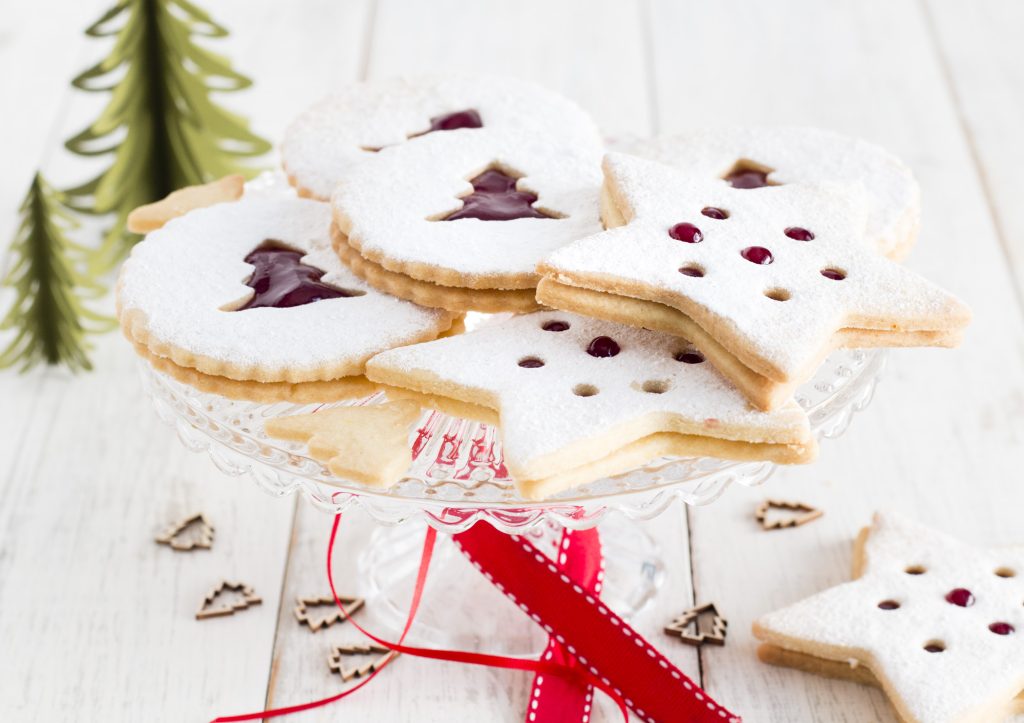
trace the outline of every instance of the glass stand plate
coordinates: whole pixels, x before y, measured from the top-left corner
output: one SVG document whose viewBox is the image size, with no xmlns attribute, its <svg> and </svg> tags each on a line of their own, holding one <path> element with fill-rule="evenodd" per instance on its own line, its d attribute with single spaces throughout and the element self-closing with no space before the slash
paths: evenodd
<svg viewBox="0 0 1024 723">
<path fill-rule="evenodd" d="M 313 411 L 322 405 L 271 404 L 239 401 L 201 392 L 162 373 L 140 359 L 143 383 L 161 417 L 175 427 L 184 445 L 195 451 L 207 451 L 220 469 L 230 475 L 248 475 L 267 491 L 282 496 L 298 491 L 319 508 L 335 513 L 358 505 L 379 523 L 394 524 L 417 518 L 443 531 L 462 532 L 478 520 L 485 520 L 504 532 L 520 534 L 547 521 L 576 530 L 596 525 L 613 509 L 633 519 L 649 519 L 678 499 L 690 505 L 712 502 L 731 484 L 757 485 L 769 478 L 775 466 L 767 462 L 739 462 L 710 458 L 661 458 L 630 472 L 590 482 L 539 502 L 520 499 L 502 461 L 501 445 L 495 427 L 434 412 L 424 413 L 412 442 L 415 460 L 404 478 L 388 488 L 372 488 L 333 476 L 322 464 L 309 457 L 303 445 L 269 438 L 262 427 L 267 418 Z M 818 438 L 836 437 L 846 429 L 853 415 L 870 402 L 886 357 L 880 350 L 839 350 L 830 355 L 813 379 L 799 389 L 795 398 L 807 411 Z M 385 398 L 380 394 L 349 403 L 372 404 Z"/>
</svg>

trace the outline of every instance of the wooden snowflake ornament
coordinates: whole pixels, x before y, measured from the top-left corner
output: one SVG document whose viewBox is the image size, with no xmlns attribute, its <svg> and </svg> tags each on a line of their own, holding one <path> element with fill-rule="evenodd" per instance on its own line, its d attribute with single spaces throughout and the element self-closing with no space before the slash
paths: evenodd
<svg viewBox="0 0 1024 723">
<path fill-rule="evenodd" d="M 166 544 L 174 551 L 191 551 L 197 549 L 212 549 L 215 529 L 203 513 L 196 513 L 177 522 L 166 529 L 154 539 L 159 544 Z"/>
<path fill-rule="evenodd" d="M 789 399 L 795 386 L 809 378 L 832 348 L 843 346 L 954 346 L 971 316 L 964 303 L 906 268 L 879 256 L 864 239 L 868 206 L 859 184 L 784 184 L 753 189 L 735 188 L 722 181 L 693 177 L 666 165 L 612 152 L 604 159 L 606 205 L 615 211 L 604 219 L 614 227 L 554 251 L 538 267 L 545 277 L 538 289 L 538 300 L 546 305 L 671 333 L 689 340 L 760 408 L 771 409 Z"/>
<path fill-rule="evenodd" d="M 707 603 L 702 605 L 691 608 L 675 619 L 664 629 L 667 634 L 677 637 L 685 643 L 695 646 L 700 646 L 706 643 L 723 646 L 726 640 L 728 622 L 718 612 L 715 603 Z"/>
<path fill-rule="evenodd" d="M 294 613 L 298 623 L 307 625 L 311 632 L 316 632 L 323 628 L 327 628 L 334 624 L 343 622 L 365 606 L 364 598 L 339 596 L 339 599 L 344 607 L 345 615 L 338 609 L 334 597 L 330 595 L 325 596 L 298 598 Z M 318 617 L 311 615 L 311 610 L 330 606 L 326 614 Z"/>
<path fill-rule="evenodd" d="M 764 530 L 776 530 L 802 526 L 823 516 L 823 511 L 805 503 L 772 499 L 768 499 L 759 504 L 755 512 L 755 518 Z M 788 516 L 769 519 L 769 513 L 773 510 L 795 513 Z"/>
<path fill-rule="evenodd" d="M 758 652 L 764 661 L 880 685 L 906 722 L 1000 721 L 1024 701 L 1024 548 L 978 549 L 899 516 L 880 513 L 857 540 L 854 557 L 854 581 L 829 589 L 759 619 L 754 626 L 754 634 L 765 643 Z"/>
</svg>

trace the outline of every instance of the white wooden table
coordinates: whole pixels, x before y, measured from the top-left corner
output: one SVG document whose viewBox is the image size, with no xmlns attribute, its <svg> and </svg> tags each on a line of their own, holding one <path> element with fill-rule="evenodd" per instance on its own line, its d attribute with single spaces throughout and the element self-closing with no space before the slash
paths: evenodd
<svg viewBox="0 0 1024 723">
<path fill-rule="evenodd" d="M 902 511 L 973 542 L 996 545 L 1024 542 L 1024 328 L 1021 303 L 1024 278 L 1024 64 L 1019 48 L 1024 5 L 1016 0 L 895 0 L 712 2 L 584 0 L 499 2 L 299 1 L 206 0 L 205 5 L 234 32 L 217 46 L 258 82 L 253 90 L 224 100 L 251 115 L 258 131 L 277 138 L 291 115 L 335 85 L 359 78 L 425 71 L 477 70 L 523 76 L 563 92 L 590 110 L 609 133 L 653 134 L 715 124 L 774 123 L 819 125 L 879 142 L 907 160 L 922 181 L 925 207 L 922 236 L 909 264 L 967 299 L 976 314 L 962 349 L 894 352 L 875 401 L 842 438 L 824 444 L 819 463 L 781 471 L 762 489 L 735 488 L 705 509 L 673 508 L 649 524 L 670 563 L 663 592 L 634 622 L 718 699 L 751 721 L 893 721 L 893 715 L 880 692 L 761 665 L 749 629 L 755 616 L 849 577 L 852 536 L 880 508 Z M 73 377 L 59 370 L 0 375 L 0 717 L 6 721 L 194 721 L 327 695 L 339 688 L 324 662 L 329 645 L 352 634 L 339 626 L 313 636 L 290 617 L 294 598 L 323 591 L 322 560 L 330 518 L 293 498 L 272 499 L 244 480 L 223 477 L 205 457 L 188 453 L 155 415 L 141 391 L 128 345 L 112 334 L 97 341 L 95 373 Z M 60 185 L 77 179 L 59 142 L 92 118 L 102 100 L 69 91 L 68 78 L 107 49 L 79 33 L 111 0 L 6 2 L 0 6 L 0 233 L 12 236 L 17 204 L 39 165 Z M 363 720 L 428 721 L 521 720 L 529 685 L 525 675 L 406 658 L 340 706 L 296 716 L 295 721 Z M 716 601 L 731 622 L 728 645 L 698 653 L 660 633 L 663 623 L 694 601 Z M 263 595 L 264 604 L 233 618 L 197 623 L 192 614 L 205 591 L 223 576 L 242 578 Z M 213 551 L 178 555 L 151 540 L 167 521 L 198 508 L 210 514 L 219 532 Z M 826 508 L 825 519 L 795 530 L 768 534 L 752 523 L 752 509 L 767 494 L 808 501 Z M 359 587 L 353 560 L 371 525 L 354 517 L 345 521 L 337 577 Z M 495 595 L 494 617 L 511 614 Z M 454 594 L 428 586 L 427 596 Z M 616 720 L 607 704 L 601 719 Z"/>
</svg>

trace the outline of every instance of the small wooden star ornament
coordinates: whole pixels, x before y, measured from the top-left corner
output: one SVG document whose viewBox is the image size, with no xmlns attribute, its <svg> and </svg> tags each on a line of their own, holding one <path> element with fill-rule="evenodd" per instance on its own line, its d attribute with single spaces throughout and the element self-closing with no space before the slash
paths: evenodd
<svg viewBox="0 0 1024 723">
<path fill-rule="evenodd" d="M 166 529 L 154 539 L 159 544 L 166 544 L 176 551 L 189 551 L 197 549 L 211 549 L 213 542 L 215 530 L 203 513 L 196 513 L 177 522 Z"/>
<path fill-rule="evenodd" d="M 298 598 L 294 611 L 298 623 L 307 625 L 312 633 L 343 621 L 364 607 L 365 602 L 364 598 L 339 596 L 339 599 L 344 607 L 345 615 L 338 609 L 333 596 L 328 595 Z M 330 611 L 326 615 L 318 617 L 310 617 L 311 608 L 320 608 L 318 607 L 330 606 Z"/>
<path fill-rule="evenodd" d="M 689 609 L 676 618 L 664 629 L 667 634 L 680 638 L 683 642 L 695 646 L 700 646 L 706 643 L 724 646 L 727 633 L 727 620 L 720 616 L 714 603 L 707 603 Z M 702 627 L 701 621 L 711 621 Z M 693 626 L 692 632 L 688 629 Z"/>
<path fill-rule="evenodd" d="M 252 606 L 261 604 L 261 598 L 255 594 L 253 588 L 243 583 L 224 580 L 216 586 L 205 596 L 199 609 L 196 613 L 196 620 L 233 615 L 237 611 L 244 610 Z M 215 604 L 221 596 L 231 592 L 239 593 L 234 601 Z"/>
<path fill-rule="evenodd" d="M 759 504 L 755 512 L 755 518 L 764 530 L 776 530 L 800 526 L 806 524 L 823 516 L 824 511 L 805 503 L 770 499 Z M 768 515 L 771 510 L 780 510 L 797 513 L 786 517 L 777 517 L 769 521 Z"/>
<path fill-rule="evenodd" d="M 356 644 L 336 646 L 333 648 L 328 661 L 331 671 L 339 674 L 345 682 L 368 675 L 375 672 L 399 655 L 398 651 L 393 651 L 385 647 L 374 644 L 363 645 Z M 374 659 L 360 666 L 350 667 L 344 667 L 343 660 L 347 657 L 373 655 L 378 655 Z"/>
</svg>

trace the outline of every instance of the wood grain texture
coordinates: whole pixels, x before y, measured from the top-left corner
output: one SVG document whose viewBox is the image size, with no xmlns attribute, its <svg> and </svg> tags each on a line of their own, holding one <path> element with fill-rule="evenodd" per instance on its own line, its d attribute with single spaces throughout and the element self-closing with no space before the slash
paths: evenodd
<svg viewBox="0 0 1024 723">
<path fill-rule="evenodd" d="M 751 122 L 819 125 L 875 140 L 907 160 L 921 179 L 925 201 L 922 237 L 908 265 L 965 297 L 976 313 L 963 347 L 953 351 L 927 350 L 895 351 L 874 402 L 841 439 L 824 442 L 820 461 L 806 468 L 783 470 L 761 490 L 734 489 L 714 505 L 691 512 L 695 588 L 700 599 L 717 599 L 730 622 L 730 645 L 704 654 L 704 680 L 711 692 L 754 721 L 819 721 L 892 720 L 892 712 L 879 692 L 765 666 L 757 662 L 749 624 L 759 615 L 849 578 L 852 537 L 877 508 L 898 510 L 977 543 L 1004 544 L 1021 541 L 1016 511 L 1024 502 L 1024 490 L 1016 483 L 1024 441 L 1024 372 L 1020 364 L 1021 314 L 975 167 L 918 4 L 910 1 L 824 4 L 789 0 L 768 6 L 743 3 L 656 3 L 652 12 L 660 128 L 665 132 L 693 126 Z M 761 532 L 752 515 L 763 495 L 802 500 L 825 508 L 825 518 L 799 529 L 775 533 Z M 715 62 L 678 62 L 678 29 L 685 26 L 702 29 L 687 35 L 687 56 Z"/>
</svg>

